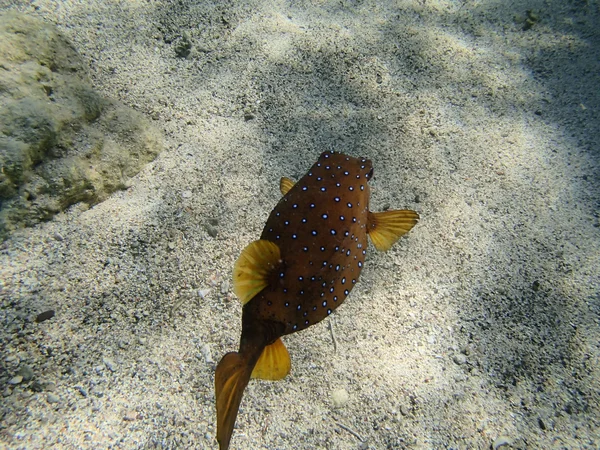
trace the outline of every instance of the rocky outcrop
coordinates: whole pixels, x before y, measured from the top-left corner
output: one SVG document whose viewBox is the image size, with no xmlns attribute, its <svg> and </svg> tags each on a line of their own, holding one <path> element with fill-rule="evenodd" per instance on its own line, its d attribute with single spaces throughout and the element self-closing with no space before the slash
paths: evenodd
<svg viewBox="0 0 600 450">
<path fill-rule="evenodd" d="M 76 202 L 85 202 L 92 205 L 104 200 L 113 192 L 124 187 L 127 179 L 135 175 L 146 164 L 154 159 L 162 148 L 161 135 L 140 113 L 96 93 L 89 84 L 86 67 L 75 50 L 54 26 L 30 16 L 14 12 L 0 14 L 0 239 L 5 239 L 14 228 L 33 225 L 49 218 Z"/>
</svg>

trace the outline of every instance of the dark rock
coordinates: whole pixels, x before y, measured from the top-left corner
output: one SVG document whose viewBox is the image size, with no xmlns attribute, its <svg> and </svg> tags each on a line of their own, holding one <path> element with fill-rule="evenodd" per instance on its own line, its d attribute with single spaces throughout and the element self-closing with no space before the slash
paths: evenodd
<svg viewBox="0 0 600 450">
<path fill-rule="evenodd" d="M 40 323 L 50 319 L 54 317 L 56 311 L 52 310 L 48 310 L 38 314 L 35 319 L 35 323 Z"/>
<path fill-rule="evenodd" d="M 183 33 L 181 40 L 175 45 L 175 52 L 178 57 L 182 58 L 186 58 L 190 55 L 192 48 L 192 43 L 187 33 Z"/>
<path fill-rule="evenodd" d="M 44 389 L 44 385 L 41 383 L 37 381 L 35 381 L 31 386 L 31 390 L 35 392 L 42 392 Z"/>
<path fill-rule="evenodd" d="M 218 229 L 209 223 L 206 223 L 204 226 L 207 232 L 211 237 L 215 238 L 218 234 Z"/>
</svg>

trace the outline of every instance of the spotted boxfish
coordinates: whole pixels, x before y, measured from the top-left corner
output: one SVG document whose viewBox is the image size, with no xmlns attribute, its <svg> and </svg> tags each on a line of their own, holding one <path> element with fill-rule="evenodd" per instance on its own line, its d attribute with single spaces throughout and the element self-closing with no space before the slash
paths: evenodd
<svg viewBox="0 0 600 450">
<path fill-rule="evenodd" d="M 238 352 L 227 353 L 218 364 L 215 376 L 217 423 L 217 438 L 221 450 L 228 449 L 243 392 L 251 377 L 272 380 L 282 379 L 289 373 L 291 366 L 290 356 L 281 339 L 285 335 L 297 332 L 321 321 L 341 305 L 357 282 L 364 264 L 368 245 L 367 234 L 377 250 L 386 251 L 418 222 L 419 214 L 410 210 L 392 210 L 375 213 L 369 211 L 369 181 L 373 175 L 372 162 L 365 158 L 355 158 L 331 151 L 322 153 L 319 159 L 297 183 L 287 177 L 281 178 L 280 189 L 283 196 L 268 218 L 260 239 L 251 243 L 244 249 L 234 265 L 233 274 L 233 289 L 243 304 L 241 337 Z"/>
</svg>

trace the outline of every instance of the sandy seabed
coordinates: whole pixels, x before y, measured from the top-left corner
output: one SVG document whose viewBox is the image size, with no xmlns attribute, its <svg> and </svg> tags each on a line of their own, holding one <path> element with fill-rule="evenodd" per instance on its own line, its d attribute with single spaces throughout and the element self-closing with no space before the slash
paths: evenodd
<svg viewBox="0 0 600 450">
<path fill-rule="evenodd" d="M 279 197 L 280 176 L 300 177 L 325 149 L 371 158 L 375 169 L 371 209 L 408 208 L 419 211 L 423 220 L 387 254 L 370 249 L 360 283 L 331 319 L 284 339 L 293 359 L 292 374 L 280 382 L 252 381 L 246 391 L 232 440 L 232 449 L 599 448 L 600 431 L 600 14 L 598 0 L 544 1 L 203 1 L 0 1 L 0 9 L 18 9 L 57 25 L 88 63 L 95 89 L 146 114 L 165 135 L 165 150 L 121 191 L 92 209 L 79 204 L 38 227 L 16 231 L 1 247 L 0 445 L 9 448 L 216 448 L 213 379 L 216 361 L 239 342 L 241 307 L 231 292 L 231 268 L 243 247 L 257 237 Z M 24 365 L 33 371 L 31 383 L 9 384 Z M 336 409 L 331 394 L 341 388 L 349 394 L 349 401 Z M 37 324 L 31 319 L 48 308 L 57 311 L 54 318 Z"/>
</svg>

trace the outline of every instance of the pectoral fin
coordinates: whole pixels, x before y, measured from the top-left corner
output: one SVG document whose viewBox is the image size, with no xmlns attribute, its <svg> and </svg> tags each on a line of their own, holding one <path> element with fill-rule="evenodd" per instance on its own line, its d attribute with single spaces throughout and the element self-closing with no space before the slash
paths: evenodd
<svg viewBox="0 0 600 450">
<path fill-rule="evenodd" d="M 367 230 L 372 242 L 378 251 L 388 251 L 394 243 L 403 235 L 412 229 L 419 219 L 419 215 L 414 211 L 410 210 L 395 210 L 375 213 L 368 212 L 368 225 Z"/>
<path fill-rule="evenodd" d="M 287 177 L 282 177 L 280 181 L 280 189 L 281 192 L 284 197 L 295 184 L 295 182 L 291 179 Z"/>
<path fill-rule="evenodd" d="M 269 281 L 273 273 L 280 264 L 280 249 L 275 243 L 265 240 L 258 240 L 251 243 L 244 249 L 234 265 L 233 276 L 233 288 L 235 293 L 240 299 L 243 304 L 247 303 L 257 294 L 269 285 Z"/>
</svg>

